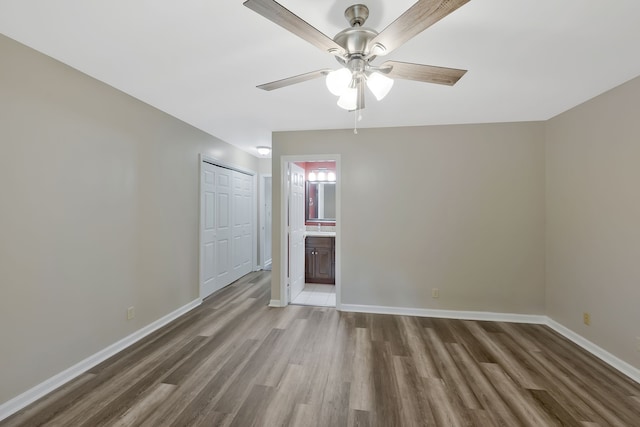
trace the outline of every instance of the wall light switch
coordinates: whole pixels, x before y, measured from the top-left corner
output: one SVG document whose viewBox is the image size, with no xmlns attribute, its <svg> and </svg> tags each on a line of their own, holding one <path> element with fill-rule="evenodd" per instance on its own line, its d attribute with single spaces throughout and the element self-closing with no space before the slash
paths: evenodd
<svg viewBox="0 0 640 427">
<path fill-rule="evenodd" d="M 134 318 L 135 316 L 135 308 L 132 306 L 127 309 L 127 320 L 130 320 Z"/>
<path fill-rule="evenodd" d="M 432 290 L 432 298 L 439 298 L 439 289 L 435 288 L 433 289 Z"/>
</svg>

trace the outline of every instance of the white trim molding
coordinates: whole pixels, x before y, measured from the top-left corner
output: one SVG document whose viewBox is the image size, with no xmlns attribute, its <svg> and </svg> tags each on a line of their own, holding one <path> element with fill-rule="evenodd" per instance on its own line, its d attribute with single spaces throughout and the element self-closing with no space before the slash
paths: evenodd
<svg viewBox="0 0 640 427">
<path fill-rule="evenodd" d="M 198 306 L 202 303 L 202 299 L 196 299 L 120 340 L 39 384 L 14 398 L 0 405 L 0 422 L 8 417 L 49 393 L 72 380 L 88 370 L 121 351 Z"/>
<path fill-rule="evenodd" d="M 363 305 L 341 304 L 340 311 L 380 314 L 388 314 L 410 316 L 443 318 L 452 319 L 469 320 L 492 321 L 519 323 L 546 324 L 547 318 L 543 315 L 529 315 L 505 313 L 465 311 L 446 310 L 415 308 L 396 307 Z"/>
<path fill-rule="evenodd" d="M 282 308 L 286 306 L 286 304 L 283 305 L 281 301 L 282 300 L 271 299 L 268 305 L 270 307 L 278 308 Z"/>
<path fill-rule="evenodd" d="M 550 318 L 547 317 L 546 325 L 561 335 L 589 352 L 625 375 L 637 382 L 640 383 L 640 369 L 636 368 L 578 334 Z"/>
</svg>

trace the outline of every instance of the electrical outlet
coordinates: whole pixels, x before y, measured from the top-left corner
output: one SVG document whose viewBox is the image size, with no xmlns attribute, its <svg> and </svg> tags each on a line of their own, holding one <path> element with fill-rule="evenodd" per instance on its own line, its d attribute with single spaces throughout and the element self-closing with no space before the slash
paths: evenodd
<svg viewBox="0 0 640 427">
<path fill-rule="evenodd" d="M 432 290 L 432 298 L 439 298 L 439 289 L 435 288 L 433 289 Z"/>
<path fill-rule="evenodd" d="M 586 312 L 584 312 L 583 315 L 583 323 L 588 326 L 589 324 L 590 326 L 590 313 Z"/>
<path fill-rule="evenodd" d="M 131 307 L 128 307 L 127 312 L 127 320 L 130 320 L 134 318 L 135 316 L 135 309 L 132 305 Z"/>
<path fill-rule="evenodd" d="M 639 353 L 640 351 L 640 337 L 635 337 L 637 338 L 637 342 L 636 349 Z"/>
</svg>

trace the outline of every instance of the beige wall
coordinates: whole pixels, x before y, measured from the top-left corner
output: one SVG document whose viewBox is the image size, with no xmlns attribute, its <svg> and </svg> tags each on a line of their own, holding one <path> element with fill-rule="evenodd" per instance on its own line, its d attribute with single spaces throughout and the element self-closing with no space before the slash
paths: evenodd
<svg viewBox="0 0 640 427">
<path fill-rule="evenodd" d="M 419 127 L 360 130 L 357 136 L 351 130 L 274 133 L 273 183 L 280 183 L 280 155 L 341 154 L 342 303 L 421 308 L 485 311 L 528 314 L 544 314 L 544 123 L 516 123 L 506 124 Z M 280 222 L 275 220 L 274 227 L 272 299 L 280 299 Z M 274 218 L 279 218 L 281 195 L 280 186 L 274 184 Z M 440 299 L 431 299 L 431 288 L 440 288 Z"/>
<path fill-rule="evenodd" d="M 258 161 L 258 172 L 261 174 L 271 174 L 272 170 L 271 164 L 272 160 L 273 159 L 267 158 L 260 158 Z"/>
<path fill-rule="evenodd" d="M 0 35 L 0 263 L 0 403 L 6 401 L 198 297 L 198 153 L 206 154 L 257 172 L 258 159 L 45 56 Z M 136 306 L 136 318 L 126 322 L 126 307 Z"/>
<path fill-rule="evenodd" d="M 546 259 L 547 266 L 546 291 L 547 314 L 553 319 L 636 367 L 640 368 L 640 353 L 636 349 L 640 333 L 640 190 L 640 78 L 637 78 L 548 121 L 546 154 L 547 232 Z M 591 313 L 591 326 L 584 326 L 581 314 L 585 311 Z"/>
</svg>

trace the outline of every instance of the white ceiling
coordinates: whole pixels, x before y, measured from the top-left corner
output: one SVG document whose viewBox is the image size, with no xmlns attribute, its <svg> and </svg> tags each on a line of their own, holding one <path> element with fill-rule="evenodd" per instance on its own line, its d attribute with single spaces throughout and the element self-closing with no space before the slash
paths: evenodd
<svg viewBox="0 0 640 427">
<path fill-rule="evenodd" d="M 242 5 L 242 0 L 93 0 L 0 0 L 0 32 L 255 155 L 255 145 L 271 145 L 271 131 L 346 128 L 353 126 L 354 115 L 341 109 L 320 79 L 269 92 L 256 89 L 256 85 L 322 68 L 338 68 L 334 58 L 286 31 Z M 470 70 L 454 87 L 398 80 L 389 95 L 379 103 L 370 95 L 359 127 L 376 127 L 545 120 L 640 74 L 640 2 L 636 0 L 473 0 L 384 58 Z M 357 0 L 281 0 L 280 3 L 331 37 L 348 25 L 342 11 Z M 415 2 L 410 0 L 359 0 L 369 6 L 370 16 L 367 25 L 380 31 Z"/>
</svg>

